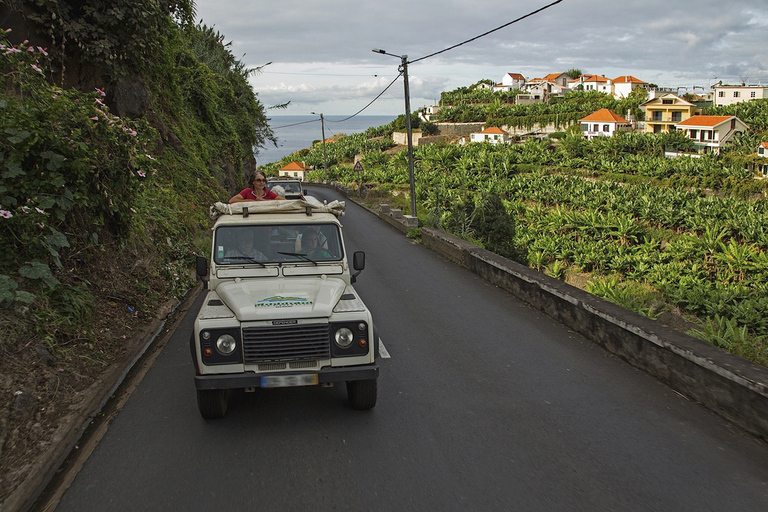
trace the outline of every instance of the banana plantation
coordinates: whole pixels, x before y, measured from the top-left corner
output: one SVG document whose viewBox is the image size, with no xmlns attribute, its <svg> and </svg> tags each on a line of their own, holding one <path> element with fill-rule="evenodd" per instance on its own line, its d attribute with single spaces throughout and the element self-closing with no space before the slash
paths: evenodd
<svg viewBox="0 0 768 512">
<path fill-rule="evenodd" d="M 664 147 L 687 144 L 678 132 L 663 135 L 624 133 L 590 141 L 571 131 L 558 140 L 531 140 L 518 144 L 433 145 L 414 148 L 416 189 L 420 225 L 440 228 L 566 282 L 576 275 L 587 281 L 586 290 L 653 319 L 670 310 L 699 325 L 691 334 L 760 364 L 768 365 L 768 237 L 768 205 L 766 180 L 757 179 L 741 165 L 747 151 L 754 150 L 758 136 L 720 156 L 668 159 L 663 156 Z M 347 137 L 328 146 L 329 179 L 350 185 L 362 181 L 366 190 L 400 191 L 401 197 L 407 194 L 409 179 L 407 151 L 385 151 L 393 146 L 385 128 Z M 307 165 L 322 168 L 322 150 L 312 149 L 301 155 Z M 365 173 L 352 172 L 349 158 L 361 153 Z"/>
</svg>

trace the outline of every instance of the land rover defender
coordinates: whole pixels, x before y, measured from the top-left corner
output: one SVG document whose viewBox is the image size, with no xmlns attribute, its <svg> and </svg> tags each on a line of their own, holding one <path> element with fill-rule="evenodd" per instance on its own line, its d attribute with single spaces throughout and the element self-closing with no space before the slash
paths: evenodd
<svg viewBox="0 0 768 512">
<path fill-rule="evenodd" d="M 338 201 L 325 205 L 315 200 L 288 200 L 217 204 L 212 207 L 212 217 L 217 217 L 213 227 L 211 258 L 197 257 L 197 273 L 206 283 L 206 296 L 195 321 L 190 345 L 194 363 L 198 408 L 203 418 L 220 418 L 226 414 L 230 391 L 237 389 L 251 391 L 260 388 L 346 384 L 348 402 L 354 409 L 370 409 L 376 405 L 378 369 L 377 361 L 378 343 L 371 314 L 353 286 L 356 277 L 365 267 L 365 253 L 359 250 L 352 257 L 351 272 L 339 218 L 344 212 L 344 203 Z"/>
</svg>

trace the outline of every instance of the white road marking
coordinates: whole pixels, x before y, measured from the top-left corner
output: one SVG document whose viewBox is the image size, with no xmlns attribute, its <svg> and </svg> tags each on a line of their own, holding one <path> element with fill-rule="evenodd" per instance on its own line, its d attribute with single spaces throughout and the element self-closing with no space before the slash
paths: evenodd
<svg viewBox="0 0 768 512">
<path fill-rule="evenodd" d="M 379 349 L 380 357 L 383 358 L 391 358 L 390 354 L 389 354 L 384 345 L 380 337 L 379 339 Z"/>
</svg>

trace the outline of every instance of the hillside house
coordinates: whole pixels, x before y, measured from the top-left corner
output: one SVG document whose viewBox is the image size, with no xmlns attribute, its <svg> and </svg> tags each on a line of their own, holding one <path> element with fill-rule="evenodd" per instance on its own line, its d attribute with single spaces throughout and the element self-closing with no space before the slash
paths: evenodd
<svg viewBox="0 0 768 512">
<path fill-rule="evenodd" d="M 278 171 L 280 177 L 287 176 L 285 177 L 297 178 L 303 181 L 306 173 L 308 169 L 304 164 L 299 162 L 293 161 L 283 167 Z"/>
<path fill-rule="evenodd" d="M 505 143 L 509 143 L 509 134 L 503 130 L 497 127 L 489 127 L 480 132 L 474 132 L 470 134 L 470 142 L 489 142 L 493 144 Z"/>
<path fill-rule="evenodd" d="M 419 116 L 421 119 L 427 122 L 434 122 L 441 107 L 436 105 L 430 106 L 425 106 L 420 113 Z"/>
<path fill-rule="evenodd" d="M 760 176 L 764 178 L 768 178 L 768 142 L 761 142 L 758 146 L 756 154 L 758 160 L 752 165 L 752 169 L 757 172 Z M 760 160 L 764 160 L 764 163 L 760 161 Z"/>
<path fill-rule="evenodd" d="M 768 98 L 768 86 L 758 85 L 727 85 L 720 84 L 713 86 L 715 106 L 723 106 L 751 100 Z"/>
<path fill-rule="evenodd" d="M 580 77 L 574 80 L 570 80 L 568 83 L 569 88 L 573 90 L 588 91 L 595 91 L 607 94 L 612 94 L 612 81 L 603 76 L 595 75 L 581 75 Z"/>
<path fill-rule="evenodd" d="M 607 109 L 603 108 L 579 120 L 582 132 L 584 137 L 590 139 L 603 136 L 612 136 L 619 130 L 632 130 L 632 124 L 622 117 Z"/>
<path fill-rule="evenodd" d="M 523 89 L 526 82 L 526 78 L 522 74 L 518 73 L 507 73 L 502 77 L 501 84 L 502 85 L 509 88 L 508 90 L 517 89 Z"/>
<path fill-rule="evenodd" d="M 562 95 L 568 89 L 567 85 L 563 85 L 558 82 L 550 80 L 546 78 L 534 78 L 527 81 L 524 87 L 524 90 L 532 95 L 533 99 L 544 101 L 546 101 L 552 96 Z"/>
<path fill-rule="evenodd" d="M 641 104 L 640 107 L 645 113 L 645 121 L 642 127 L 642 131 L 648 133 L 662 133 L 675 130 L 676 125 L 688 119 L 699 112 L 695 105 L 673 94 L 666 94 L 660 97 L 651 99 Z"/>
<path fill-rule="evenodd" d="M 637 78 L 630 75 L 623 75 L 613 79 L 612 81 L 614 98 L 626 98 L 634 90 L 638 88 L 648 89 L 649 84 Z"/>
<path fill-rule="evenodd" d="M 749 126 L 735 116 L 722 116 L 696 115 L 680 123 L 676 124 L 676 129 L 683 131 L 689 138 L 693 140 L 699 153 L 712 153 L 719 154 L 722 147 L 739 135 L 747 131 Z"/>
</svg>

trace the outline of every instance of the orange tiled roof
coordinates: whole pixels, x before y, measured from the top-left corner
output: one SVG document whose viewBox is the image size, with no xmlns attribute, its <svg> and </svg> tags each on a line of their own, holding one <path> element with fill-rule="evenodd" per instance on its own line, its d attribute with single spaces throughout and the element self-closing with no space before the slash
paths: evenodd
<svg viewBox="0 0 768 512">
<path fill-rule="evenodd" d="M 647 83 L 637 78 L 630 75 L 623 75 L 618 77 L 617 77 L 612 81 L 615 83 L 634 83 L 645 84 Z"/>
<path fill-rule="evenodd" d="M 551 73 L 547 75 L 542 79 L 549 81 L 554 81 L 564 73 Z"/>
<path fill-rule="evenodd" d="M 497 127 L 489 127 L 479 133 L 494 134 L 506 134 L 508 133 L 504 131 Z"/>
<path fill-rule="evenodd" d="M 579 120 L 582 121 L 607 122 L 623 123 L 628 123 L 628 121 L 622 117 L 609 110 L 610 109 L 603 108 Z"/>
<path fill-rule="evenodd" d="M 294 161 L 292 161 L 292 162 L 281 168 L 280 170 L 294 171 L 297 170 L 303 171 L 307 168 L 301 163 Z"/>
<path fill-rule="evenodd" d="M 763 147 L 764 149 L 768 150 L 768 142 L 761 142 L 759 145 L 759 147 Z"/>
<path fill-rule="evenodd" d="M 507 73 L 511 78 L 519 80 L 525 80 L 525 78 L 522 74 L 518 73 Z"/>
<path fill-rule="evenodd" d="M 583 81 L 586 82 L 607 82 L 608 80 L 606 77 L 598 75 L 582 75 Z"/>
<path fill-rule="evenodd" d="M 713 127 L 734 118 L 734 116 L 720 116 L 702 115 L 698 115 L 690 118 L 680 123 L 677 123 L 677 126 L 692 126 Z"/>
</svg>

